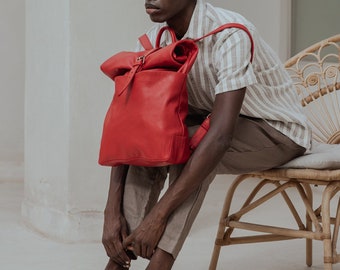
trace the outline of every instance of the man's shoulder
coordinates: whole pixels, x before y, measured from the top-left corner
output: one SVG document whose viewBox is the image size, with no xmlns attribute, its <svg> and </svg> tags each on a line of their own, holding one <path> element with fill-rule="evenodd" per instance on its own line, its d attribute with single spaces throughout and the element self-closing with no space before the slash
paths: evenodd
<svg viewBox="0 0 340 270">
<path fill-rule="evenodd" d="M 207 20 L 209 20 L 209 24 L 213 27 L 219 26 L 228 23 L 237 23 L 245 25 L 249 30 L 255 30 L 255 26 L 246 18 L 241 14 L 237 12 L 223 8 L 214 6 L 209 3 L 206 3 L 206 13 L 205 15 Z"/>
</svg>

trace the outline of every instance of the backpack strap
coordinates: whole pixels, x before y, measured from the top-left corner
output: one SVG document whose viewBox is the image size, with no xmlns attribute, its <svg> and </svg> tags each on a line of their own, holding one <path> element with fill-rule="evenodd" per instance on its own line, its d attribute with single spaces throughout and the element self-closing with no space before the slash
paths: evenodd
<svg viewBox="0 0 340 270">
<path fill-rule="evenodd" d="M 149 38 L 146 34 L 145 34 L 141 36 L 140 35 L 139 40 L 141 44 L 145 50 L 150 50 L 154 48 Z"/>
<path fill-rule="evenodd" d="M 195 42 L 197 42 L 209 36 L 217 33 L 229 28 L 238 28 L 245 31 L 248 35 L 250 39 L 251 43 L 251 57 L 250 61 L 252 62 L 253 61 L 254 51 L 254 42 L 251 34 L 247 27 L 244 26 L 244 25 L 237 23 L 227 23 L 229 24 L 225 24 L 219 27 L 205 35 L 199 38 L 194 39 Z"/>
<path fill-rule="evenodd" d="M 228 23 L 230 24 L 225 24 L 219 27 L 205 35 L 199 38 L 193 40 L 197 42 L 211 35 L 215 34 L 224 30 L 224 29 L 231 28 L 238 28 L 244 30 L 248 35 L 250 39 L 251 43 L 251 57 L 250 61 L 252 62 L 253 61 L 254 51 L 254 42 L 252 36 L 250 32 L 244 25 L 236 23 Z M 208 131 L 210 126 L 210 114 L 203 122 L 201 125 L 191 138 L 189 143 L 191 151 L 194 151 Z"/>
<path fill-rule="evenodd" d="M 209 114 L 199 127 L 191 138 L 190 137 L 189 144 L 190 150 L 193 152 L 197 147 L 201 141 L 208 131 L 210 126 L 210 114 Z"/>
</svg>

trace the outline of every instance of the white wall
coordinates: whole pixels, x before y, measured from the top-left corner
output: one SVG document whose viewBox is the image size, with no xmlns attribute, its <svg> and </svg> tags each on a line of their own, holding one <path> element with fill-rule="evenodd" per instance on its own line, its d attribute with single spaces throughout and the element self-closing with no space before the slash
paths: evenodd
<svg viewBox="0 0 340 270">
<path fill-rule="evenodd" d="M 0 3 L 0 92 L 0 180 L 23 179 L 24 142 L 24 86 L 25 64 L 24 58 L 25 44 L 24 24 L 25 20 L 25 15 L 24 0 L 1 0 Z"/>
<path fill-rule="evenodd" d="M 102 211 L 105 205 L 109 180 L 109 169 L 97 165 L 98 154 L 103 120 L 113 94 L 113 82 L 101 73 L 99 67 L 101 63 L 113 54 L 121 50 L 134 50 L 136 39 L 151 25 L 143 7 L 144 1 L 128 0 L 122 1 L 102 0 L 98 2 L 91 0 L 31 0 L 26 2 L 26 105 L 25 114 L 26 118 L 25 139 L 25 196 L 22 206 L 22 212 L 25 222 L 36 229 L 52 237 L 69 241 L 88 240 L 100 240 L 102 225 Z M 247 0 L 248 4 L 254 0 Z M 275 43 L 275 37 L 271 41 Z M 276 27 L 280 28 L 279 22 Z"/>
<path fill-rule="evenodd" d="M 290 51 L 290 29 L 291 25 L 290 20 L 291 16 L 290 12 L 291 0 L 227 0 L 229 1 L 221 0 L 210 0 L 209 2 L 215 5 L 238 12 L 248 19 L 256 26 L 263 37 L 280 57 L 283 62 L 288 59 Z"/>
<path fill-rule="evenodd" d="M 334 0 L 321 1 L 317 0 L 300 0 L 292 2 L 292 49 L 292 53 L 295 54 L 317 42 L 340 33 L 339 20 L 340 0 Z"/>
</svg>

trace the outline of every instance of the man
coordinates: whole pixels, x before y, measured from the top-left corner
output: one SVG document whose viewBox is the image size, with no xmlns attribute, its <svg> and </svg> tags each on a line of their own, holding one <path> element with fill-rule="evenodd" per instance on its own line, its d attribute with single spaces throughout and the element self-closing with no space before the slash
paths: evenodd
<svg viewBox="0 0 340 270">
<path fill-rule="evenodd" d="M 110 188 L 105 213 L 103 243 L 110 259 L 106 270 L 129 268 L 133 254 L 150 259 L 147 270 L 171 269 L 198 212 L 209 185 L 217 173 L 238 174 L 258 170 L 268 169 L 282 164 L 304 153 L 310 146 L 311 135 L 290 79 L 277 57 L 259 35 L 254 26 L 239 14 L 214 7 L 201 0 L 146 0 L 145 8 L 152 21 L 158 23 L 147 33 L 153 42 L 161 26 L 168 25 L 175 30 L 178 39 L 200 37 L 223 24 L 233 22 L 244 24 L 252 34 L 255 46 L 254 58 L 251 64 L 251 42 L 246 33 L 239 29 L 229 29 L 198 42 L 199 55 L 188 77 L 188 87 L 190 114 L 188 120 L 189 130 L 193 133 L 201 121 L 207 114 L 211 113 L 210 129 L 186 164 L 157 168 L 148 168 L 123 166 L 112 168 Z M 158 198 L 168 174 L 170 185 L 162 197 Z"/>
</svg>

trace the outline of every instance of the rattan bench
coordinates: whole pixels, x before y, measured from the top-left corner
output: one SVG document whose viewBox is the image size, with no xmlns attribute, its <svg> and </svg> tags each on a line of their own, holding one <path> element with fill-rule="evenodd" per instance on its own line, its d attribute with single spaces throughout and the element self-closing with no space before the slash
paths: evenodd
<svg viewBox="0 0 340 270">
<path fill-rule="evenodd" d="M 307 266 L 312 266 L 312 240 L 318 240 L 323 242 L 324 250 L 324 269 L 332 269 L 333 264 L 340 262 L 340 257 L 336 248 L 340 222 L 340 202 L 339 198 L 340 184 L 340 90 L 340 49 L 340 34 L 319 42 L 288 60 L 285 65 L 292 78 L 313 131 L 313 146 L 312 151 L 280 168 L 237 176 L 227 193 L 221 215 L 219 225 L 209 269 L 216 270 L 219 256 L 222 246 L 250 243 L 254 243 L 302 238 L 306 238 L 306 262 Z M 267 224 L 259 224 L 247 221 L 244 216 L 277 196 L 281 196 L 287 205 L 296 224 L 294 228 Z M 256 183 L 253 189 L 249 191 L 249 196 L 240 208 L 231 213 L 232 202 L 237 199 L 233 196 L 242 182 L 251 181 Z M 322 189 L 322 197 L 320 205 L 314 207 L 313 193 L 315 188 Z M 299 211 L 301 204 L 305 207 L 303 212 Z M 335 211 L 331 211 L 331 205 L 335 205 Z M 275 212 L 280 215 L 280 208 Z M 237 237 L 232 233 L 237 230 Z"/>
</svg>

